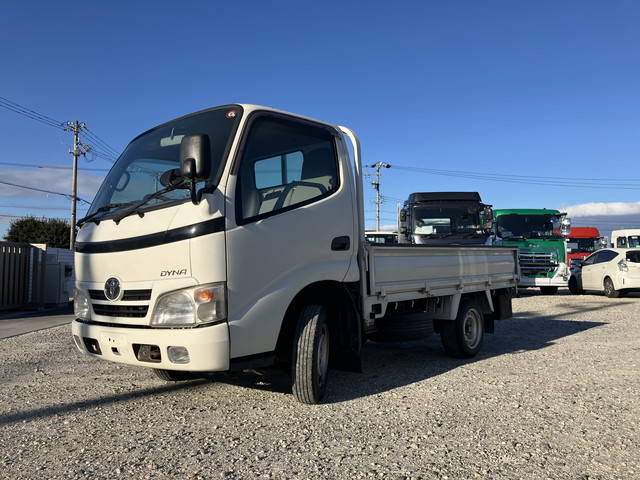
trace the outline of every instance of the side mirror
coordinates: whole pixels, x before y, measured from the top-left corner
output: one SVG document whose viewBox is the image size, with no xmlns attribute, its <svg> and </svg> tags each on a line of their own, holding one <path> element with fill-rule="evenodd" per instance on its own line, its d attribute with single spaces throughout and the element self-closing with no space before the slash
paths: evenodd
<svg viewBox="0 0 640 480">
<path fill-rule="evenodd" d="M 484 208 L 483 213 L 483 228 L 487 231 L 491 231 L 493 228 L 493 212 L 492 207 L 488 206 Z"/>
<path fill-rule="evenodd" d="M 399 216 L 400 222 L 406 222 L 407 216 L 407 212 L 405 209 L 401 209 L 399 213 Z"/>
<path fill-rule="evenodd" d="M 568 236 L 570 232 L 571 228 L 571 220 L 567 217 L 566 216 L 562 218 L 560 223 L 561 233 L 564 236 Z"/>
<path fill-rule="evenodd" d="M 208 135 L 200 134 L 194 135 L 187 135 L 182 139 L 180 149 L 180 169 L 183 177 L 195 182 L 208 180 L 211 172 L 211 165 L 209 139 Z"/>
<path fill-rule="evenodd" d="M 209 137 L 204 134 L 197 134 L 193 135 L 187 135 L 182 139 L 180 149 L 180 172 L 183 178 L 188 180 L 192 203 L 199 204 L 202 194 L 202 190 L 196 194 L 195 183 L 208 180 L 211 172 L 211 163 L 209 141 Z"/>
</svg>

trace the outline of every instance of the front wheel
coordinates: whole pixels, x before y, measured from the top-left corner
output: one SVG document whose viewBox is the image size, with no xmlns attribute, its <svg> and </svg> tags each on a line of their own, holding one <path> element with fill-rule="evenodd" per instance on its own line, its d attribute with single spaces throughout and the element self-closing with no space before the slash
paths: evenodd
<svg viewBox="0 0 640 480">
<path fill-rule="evenodd" d="M 446 353 L 451 356 L 459 358 L 470 358 L 474 356 L 479 352 L 482 345 L 484 334 L 484 320 L 482 312 L 475 303 L 469 300 L 462 300 L 459 309 L 457 317 L 454 321 L 442 321 L 441 332 L 441 340 Z"/>
<path fill-rule="evenodd" d="M 609 298 L 618 298 L 620 295 L 620 291 L 616 290 L 614 286 L 613 281 L 608 277 L 604 279 L 604 289 L 605 295 Z"/>
<path fill-rule="evenodd" d="M 584 289 L 580 288 L 576 277 L 571 277 L 569 281 L 568 286 L 570 293 L 571 293 L 575 295 L 579 295 L 584 294 Z"/>
<path fill-rule="evenodd" d="M 541 286 L 540 289 L 542 295 L 555 295 L 558 291 L 558 287 L 556 286 Z"/>
<path fill-rule="evenodd" d="M 325 396 L 329 366 L 329 329 L 327 321 L 327 313 L 325 307 L 318 305 L 308 305 L 303 307 L 298 317 L 298 322 L 294 339 L 292 358 L 292 388 L 293 394 L 298 401 L 308 404 L 317 404 Z"/>
<path fill-rule="evenodd" d="M 186 371 L 177 371 L 161 369 L 152 369 L 157 377 L 165 381 L 173 381 L 173 382 L 190 380 L 194 378 L 193 373 Z"/>
</svg>

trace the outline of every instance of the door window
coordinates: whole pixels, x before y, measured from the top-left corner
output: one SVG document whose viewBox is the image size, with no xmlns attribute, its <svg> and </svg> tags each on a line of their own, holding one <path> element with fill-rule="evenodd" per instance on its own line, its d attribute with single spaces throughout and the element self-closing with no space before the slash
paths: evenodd
<svg viewBox="0 0 640 480">
<path fill-rule="evenodd" d="M 627 246 L 627 241 L 626 237 L 618 237 L 616 240 L 616 247 L 619 248 L 626 248 Z"/>
<path fill-rule="evenodd" d="M 640 251 L 632 251 L 626 253 L 626 258 L 628 262 L 635 263 L 640 263 Z"/>
<path fill-rule="evenodd" d="M 599 251 L 597 259 L 594 263 L 602 263 L 610 261 L 618 256 L 618 253 L 610 250 L 605 250 L 600 252 Z"/>
<path fill-rule="evenodd" d="M 240 164 L 238 204 L 236 213 L 239 224 L 263 218 L 304 205 L 314 202 L 331 194 L 338 189 L 338 169 L 334 138 L 330 131 L 325 128 L 289 120 L 265 116 L 254 121 L 248 134 Z"/>
<path fill-rule="evenodd" d="M 583 266 L 587 266 L 591 265 L 595 263 L 597 258 L 600 254 L 599 252 L 597 253 L 595 253 L 585 259 L 582 263 Z"/>
</svg>

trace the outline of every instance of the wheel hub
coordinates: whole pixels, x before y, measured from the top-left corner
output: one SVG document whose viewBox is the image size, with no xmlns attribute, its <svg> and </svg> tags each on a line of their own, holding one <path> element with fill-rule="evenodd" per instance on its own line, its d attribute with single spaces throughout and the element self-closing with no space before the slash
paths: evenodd
<svg viewBox="0 0 640 480">
<path fill-rule="evenodd" d="M 469 309 L 466 314 L 463 321 L 463 334 L 465 343 L 470 350 L 476 348 L 480 341 L 482 333 L 481 328 L 482 328 L 479 313 L 472 309 Z"/>
</svg>

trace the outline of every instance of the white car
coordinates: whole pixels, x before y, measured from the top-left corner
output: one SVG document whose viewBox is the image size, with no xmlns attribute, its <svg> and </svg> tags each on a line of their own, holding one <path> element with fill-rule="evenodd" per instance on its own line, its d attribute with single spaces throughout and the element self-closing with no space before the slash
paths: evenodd
<svg viewBox="0 0 640 480">
<path fill-rule="evenodd" d="M 598 250 L 582 261 L 576 263 L 572 269 L 572 274 L 569 281 L 569 288 L 572 294 L 582 294 L 586 290 L 592 290 L 604 292 L 610 298 L 615 298 L 626 295 L 629 291 L 640 291 L 640 249 L 611 248 Z"/>
</svg>

